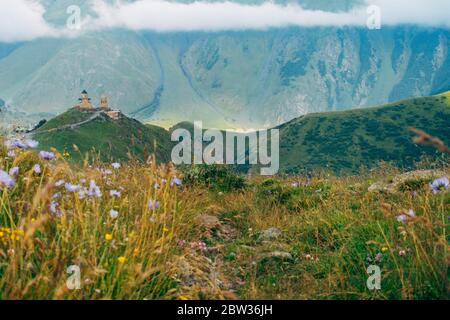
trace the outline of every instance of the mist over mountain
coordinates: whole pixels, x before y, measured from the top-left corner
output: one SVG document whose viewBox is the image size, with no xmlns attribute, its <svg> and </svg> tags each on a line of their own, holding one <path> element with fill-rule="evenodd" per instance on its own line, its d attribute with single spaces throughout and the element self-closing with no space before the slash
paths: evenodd
<svg viewBox="0 0 450 320">
<path fill-rule="evenodd" d="M 115 29 L 87 33 L 75 38 L 41 38 L 28 42 L 0 44 L 0 98 L 17 109 L 31 114 L 45 112 L 57 114 L 74 105 L 81 90 L 86 89 L 97 105 L 101 94 L 106 94 L 113 106 L 142 121 L 149 121 L 169 126 L 184 120 L 202 120 L 210 127 L 250 128 L 277 125 L 311 112 L 334 111 L 382 104 L 410 97 L 430 95 L 450 89 L 449 30 L 444 28 L 430 28 L 415 26 L 393 26 L 375 30 L 359 27 L 298 27 L 212 32 L 178 32 L 164 33 Z M 84 14 L 92 14 L 84 1 L 68 1 L 41 0 L 46 10 L 45 19 L 56 26 L 65 23 L 67 7 L 71 4 L 80 4 Z M 306 9 L 348 10 L 362 1 L 332 1 L 299 1 Z M 264 1 L 251 1 L 256 4 Z"/>
</svg>

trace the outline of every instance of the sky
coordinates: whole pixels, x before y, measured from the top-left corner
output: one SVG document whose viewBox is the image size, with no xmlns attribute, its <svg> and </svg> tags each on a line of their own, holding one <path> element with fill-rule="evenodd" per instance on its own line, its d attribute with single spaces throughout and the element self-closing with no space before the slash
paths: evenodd
<svg viewBox="0 0 450 320">
<path fill-rule="evenodd" d="M 265 30 L 271 28 L 280 28 L 292 26 L 306 27 L 323 26 L 367 26 L 367 21 L 381 21 L 381 27 L 405 24 L 450 28 L 450 0 L 365 0 L 365 4 L 357 7 L 348 12 L 335 13 L 331 12 L 307 10 L 296 4 L 278 5 L 270 1 L 257 5 L 249 5 L 227 1 L 209 3 L 204 1 L 189 3 L 159 0 L 114 1 L 90 0 L 92 9 L 97 14 L 89 16 L 84 15 L 79 28 L 74 30 L 66 27 L 56 27 L 49 24 L 44 18 L 45 10 L 38 0 L 20 0 L 8 1 L 0 0 L 0 42 L 27 41 L 42 37 L 53 37 L 76 36 L 94 30 L 100 30 L 112 28 L 121 28 L 139 31 L 176 32 L 205 31 L 210 32 L 232 30 Z M 376 20 L 379 11 L 381 20 Z M 373 9 L 376 5 L 380 10 Z M 72 27 L 75 20 L 71 19 Z M 71 14 L 67 14 L 68 20 Z"/>
</svg>

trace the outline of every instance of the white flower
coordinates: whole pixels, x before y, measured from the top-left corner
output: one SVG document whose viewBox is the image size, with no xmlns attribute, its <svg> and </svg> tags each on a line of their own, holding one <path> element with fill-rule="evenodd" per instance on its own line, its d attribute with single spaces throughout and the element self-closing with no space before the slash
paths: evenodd
<svg viewBox="0 0 450 320">
<path fill-rule="evenodd" d="M 121 164 L 119 163 L 114 163 L 113 162 L 112 167 L 117 170 L 121 168 Z"/>
<path fill-rule="evenodd" d="M 119 214 L 119 212 L 113 209 L 111 209 L 109 213 L 110 217 L 113 219 L 114 219 L 118 218 Z"/>
<path fill-rule="evenodd" d="M 65 181 L 62 179 L 58 180 L 55 184 L 55 187 L 60 187 L 65 184 Z"/>
<path fill-rule="evenodd" d="M 110 192 L 110 196 L 113 197 L 117 197 L 117 198 L 121 197 L 121 192 L 120 192 L 116 190 L 111 190 Z"/>
</svg>

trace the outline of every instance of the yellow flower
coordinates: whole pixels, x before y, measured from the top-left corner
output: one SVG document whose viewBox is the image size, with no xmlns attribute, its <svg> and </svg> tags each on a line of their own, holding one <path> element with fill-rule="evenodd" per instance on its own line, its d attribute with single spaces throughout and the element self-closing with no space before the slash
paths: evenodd
<svg viewBox="0 0 450 320">
<path fill-rule="evenodd" d="M 381 249 L 382 253 L 388 252 L 387 251 L 389 250 L 388 247 L 384 247 Z"/>
<path fill-rule="evenodd" d="M 179 296 L 179 300 L 185 301 L 190 299 L 185 296 Z"/>
<path fill-rule="evenodd" d="M 124 264 L 126 262 L 126 258 L 123 256 L 119 257 L 118 260 L 119 264 Z"/>
<path fill-rule="evenodd" d="M 171 231 L 166 227 L 164 227 L 163 231 L 167 233 L 167 232 Z"/>
<path fill-rule="evenodd" d="M 0 231 L 0 237 L 1 239 L 4 235 L 4 233 Z"/>
<path fill-rule="evenodd" d="M 107 233 L 105 236 L 105 240 L 108 241 L 112 241 L 113 237 L 112 234 Z"/>
</svg>

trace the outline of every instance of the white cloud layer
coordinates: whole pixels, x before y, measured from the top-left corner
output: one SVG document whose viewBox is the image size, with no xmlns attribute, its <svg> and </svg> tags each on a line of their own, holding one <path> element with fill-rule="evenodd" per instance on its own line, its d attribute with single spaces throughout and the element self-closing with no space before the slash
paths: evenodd
<svg viewBox="0 0 450 320">
<path fill-rule="evenodd" d="M 43 17 L 45 10 L 39 3 L 34 1 L 16 0 L 12 1 L 0 0 L 0 41 L 7 42 L 29 40 L 39 37 L 52 35 L 54 31 L 46 22 Z"/>
<path fill-rule="evenodd" d="M 210 3 L 206 2 L 182 3 L 170 1 L 156 0 L 117 1 L 112 4 L 103 0 L 92 0 L 92 8 L 96 13 L 96 17 L 90 17 L 82 23 L 81 33 L 93 30 L 112 28 L 119 28 L 165 32 L 176 31 L 216 31 L 249 29 L 260 30 L 293 26 L 309 27 L 318 26 L 366 26 L 368 16 L 367 9 L 368 5 L 378 5 L 381 10 L 381 20 L 382 26 L 389 26 L 401 24 L 413 24 L 425 26 L 450 27 L 450 0 L 366 0 L 366 5 L 355 8 L 351 11 L 335 13 L 315 10 L 305 10 L 301 6 L 293 4 L 282 6 L 269 1 L 259 5 L 249 5 L 226 1 Z M 18 0 L 10 1 L 0 0 L 0 41 L 6 42 L 10 41 L 29 40 L 37 37 L 74 35 L 72 31 L 52 27 L 43 19 L 44 9 L 36 0 Z"/>
</svg>

